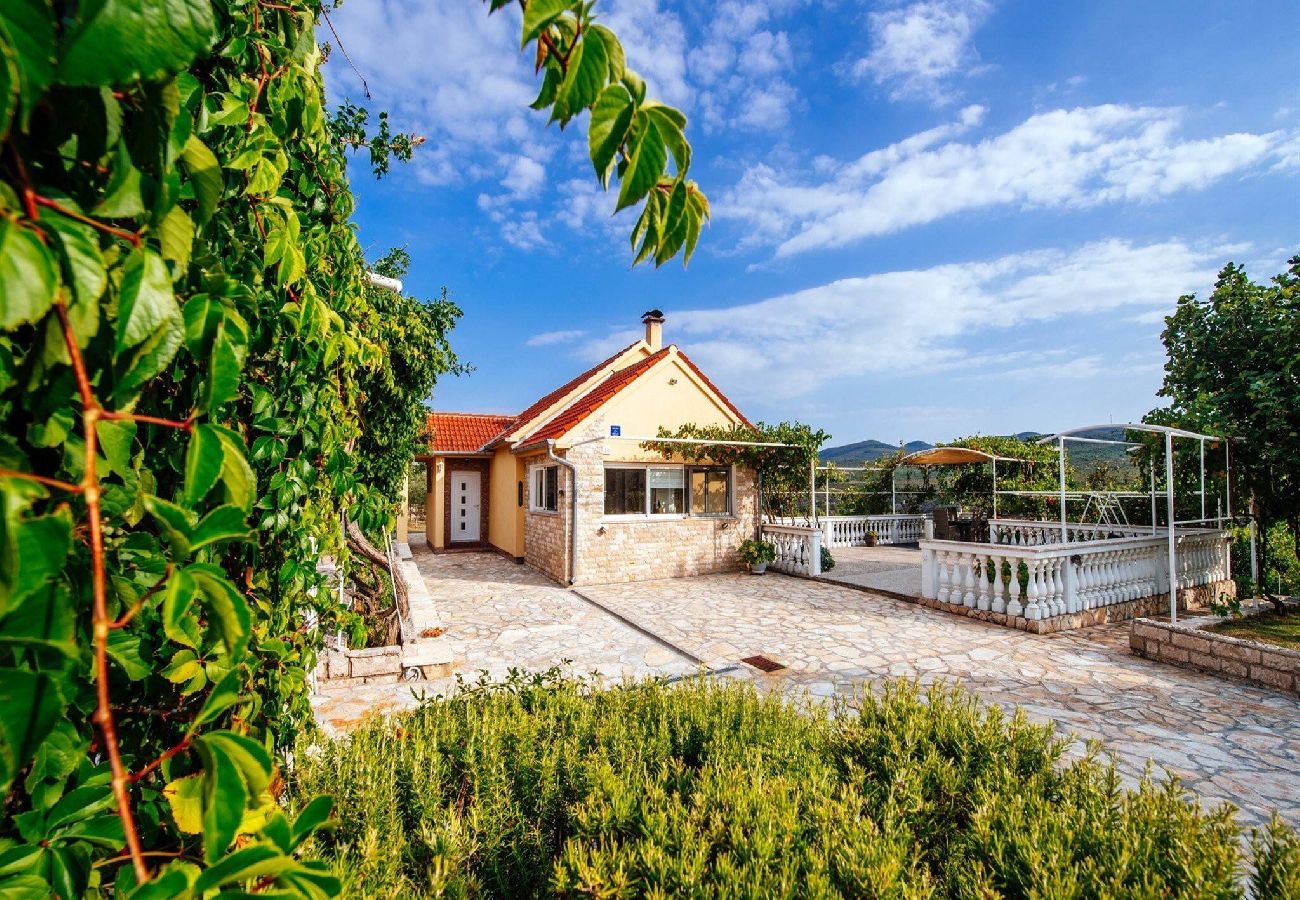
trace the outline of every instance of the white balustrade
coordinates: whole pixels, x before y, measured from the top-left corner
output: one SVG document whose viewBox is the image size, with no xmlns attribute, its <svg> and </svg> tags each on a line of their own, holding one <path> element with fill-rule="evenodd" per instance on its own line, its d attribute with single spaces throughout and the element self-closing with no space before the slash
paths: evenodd
<svg viewBox="0 0 1300 900">
<path fill-rule="evenodd" d="M 794 575 L 817 576 L 821 574 L 822 529 L 803 526 L 771 524 L 764 523 L 761 530 L 763 539 L 773 544 L 776 550 L 776 558 L 770 565 L 775 570 Z"/>
<path fill-rule="evenodd" d="M 925 515 L 869 515 L 865 516 L 823 516 L 820 520 L 823 530 L 823 544 L 829 548 L 859 546 L 866 546 L 868 533 L 875 532 L 879 544 L 895 544 L 918 543 L 924 536 Z"/>
<path fill-rule="evenodd" d="M 1159 595 L 1168 592 L 1168 542 L 1164 534 L 1097 539 L 1059 544 L 1059 527 L 1049 523 L 1032 523 L 1046 528 L 1046 533 L 1015 522 L 1003 534 L 1015 535 L 1011 541 L 991 544 L 922 540 L 922 596 L 951 604 L 1033 619 L 1042 619 Z M 1197 529 L 1176 534 L 1177 580 L 1178 588 L 1188 588 L 1230 579 L 1230 535 L 1225 531 Z M 1046 540 L 1054 527 L 1058 542 Z"/>
</svg>

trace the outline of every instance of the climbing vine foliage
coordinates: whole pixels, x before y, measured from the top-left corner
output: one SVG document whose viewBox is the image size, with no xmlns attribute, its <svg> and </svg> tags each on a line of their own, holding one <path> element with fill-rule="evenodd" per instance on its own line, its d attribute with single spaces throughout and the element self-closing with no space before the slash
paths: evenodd
<svg viewBox="0 0 1300 900">
<path fill-rule="evenodd" d="M 351 617 L 317 565 L 328 554 L 346 569 L 341 510 L 372 531 L 390 525 L 395 498 L 390 474 L 406 464 L 367 451 L 365 393 L 384 386 L 399 409 L 370 410 L 373 421 L 389 415 L 409 448 L 430 379 L 456 365 L 444 338 L 459 312 L 445 301 L 430 305 L 417 327 L 395 328 L 406 306 L 376 299 L 354 231 L 344 155 L 364 145 L 379 173 L 419 141 L 366 140 L 362 115 L 325 110 L 314 25 L 324 12 L 315 0 L 3 0 L 0 11 L 0 493 L 0 896 L 210 896 L 228 891 L 316 897 L 338 893 L 337 878 L 306 851 L 332 810 L 326 797 L 281 810 L 283 749 L 310 723 L 306 686 L 323 633 L 347 629 Z M 524 43 L 539 41 L 545 106 L 564 124 L 608 95 L 613 125 L 592 116 L 592 154 L 603 182 L 618 173 L 621 206 L 645 200 L 641 246 L 659 262 L 694 245 L 704 200 L 684 178 L 689 160 L 677 113 L 647 100 L 612 34 L 593 24 L 589 6 L 532 2 L 523 13 Z M 390 342 L 415 359 L 424 340 L 438 362 L 393 365 Z M 666 177 L 663 147 L 675 156 L 677 173 Z"/>
</svg>

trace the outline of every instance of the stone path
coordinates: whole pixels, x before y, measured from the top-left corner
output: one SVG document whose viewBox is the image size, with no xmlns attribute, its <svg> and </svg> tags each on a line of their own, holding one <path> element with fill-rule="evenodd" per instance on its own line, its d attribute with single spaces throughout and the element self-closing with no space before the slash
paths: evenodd
<svg viewBox="0 0 1300 900">
<path fill-rule="evenodd" d="M 881 545 L 874 547 L 845 547 L 832 549 L 835 566 L 821 577 L 826 580 L 852 584 L 883 591 L 887 594 L 900 594 L 912 597 L 921 596 L 921 551 L 914 545 L 897 546 Z"/>
<path fill-rule="evenodd" d="M 492 553 L 457 553 L 435 554 L 416 544 L 412 555 L 432 599 L 432 610 L 413 606 L 416 634 L 428 628 L 443 628 L 447 631 L 435 640 L 450 642 L 454 661 L 450 677 L 409 683 L 377 682 L 329 687 L 314 702 L 318 720 L 333 728 L 345 728 L 369 712 L 415 707 L 422 692 L 431 696 L 453 690 L 457 672 L 471 682 L 485 669 L 495 681 L 504 678 L 512 667 L 528 672 L 543 671 L 570 660 L 566 670 L 574 674 L 598 673 L 608 679 L 688 675 L 700 671 L 697 663 L 628 625 L 533 570 Z"/>
<path fill-rule="evenodd" d="M 826 696 L 889 676 L 955 680 L 985 699 L 1009 708 L 1019 705 L 1035 718 L 1053 721 L 1082 740 L 1100 739 L 1130 783 L 1140 775 L 1149 759 L 1177 774 L 1196 792 L 1209 801 L 1230 800 L 1242 809 L 1242 822 L 1256 824 L 1277 808 L 1294 824 L 1300 825 L 1300 701 L 1288 696 L 1138 658 L 1128 652 L 1128 623 L 1044 636 L 1017 632 L 853 589 L 772 574 L 761 577 L 734 575 L 582 588 L 583 593 L 718 668 L 735 666 L 742 657 L 763 653 L 789 668 L 768 676 L 744 666 L 739 670 L 760 683 Z"/>
</svg>

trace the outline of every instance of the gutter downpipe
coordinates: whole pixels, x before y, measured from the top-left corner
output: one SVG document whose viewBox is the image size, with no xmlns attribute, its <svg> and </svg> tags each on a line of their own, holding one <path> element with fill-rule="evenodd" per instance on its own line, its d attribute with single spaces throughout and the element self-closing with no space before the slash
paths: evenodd
<svg viewBox="0 0 1300 900">
<path fill-rule="evenodd" d="M 570 509 L 571 525 L 569 569 L 569 585 L 576 583 L 576 570 L 578 542 L 578 510 L 577 469 L 576 464 L 556 455 L 554 451 L 555 443 L 554 439 L 546 439 L 546 454 L 548 459 L 566 468 L 570 474 Z"/>
</svg>

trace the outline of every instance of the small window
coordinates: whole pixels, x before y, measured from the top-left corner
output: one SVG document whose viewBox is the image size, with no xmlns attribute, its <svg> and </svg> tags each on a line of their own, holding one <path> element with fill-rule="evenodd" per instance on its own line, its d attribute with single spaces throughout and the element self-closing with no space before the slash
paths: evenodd
<svg viewBox="0 0 1300 900">
<path fill-rule="evenodd" d="M 686 512 L 685 503 L 685 484 L 684 469 L 677 467 L 671 468 L 648 468 L 648 480 L 650 495 L 649 513 L 653 515 L 682 515 Z"/>
<path fill-rule="evenodd" d="M 646 511 L 646 470 L 638 468 L 606 468 L 605 473 L 604 511 L 606 515 L 644 515 Z"/>
<path fill-rule="evenodd" d="M 713 467 L 709 468 L 695 468 L 690 471 L 690 511 L 693 516 L 728 516 L 732 514 L 730 470 L 724 467 Z"/>
<path fill-rule="evenodd" d="M 558 466 L 547 466 L 535 468 L 532 473 L 532 509 L 539 511 L 548 511 L 553 512 L 558 510 Z"/>
</svg>

